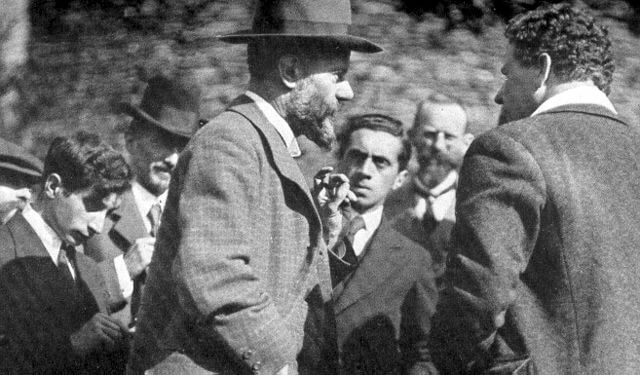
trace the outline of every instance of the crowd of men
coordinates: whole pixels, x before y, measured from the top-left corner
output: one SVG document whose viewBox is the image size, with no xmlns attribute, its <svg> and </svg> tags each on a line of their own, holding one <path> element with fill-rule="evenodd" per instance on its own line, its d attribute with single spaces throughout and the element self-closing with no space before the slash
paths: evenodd
<svg viewBox="0 0 640 375">
<path fill-rule="evenodd" d="M 332 117 L 354 94 L 346 77 L 351 52 L 374 53 L 382 49 L 368 40 L 348 34 L 351 6 L 344 0 L 261 1 L 251 29 L 221 36 L 224 42 L 247 45 L 250 81 L 246 92 L 234 100 L 225 111 L 208 122 L 200 119 L 198 83 L 188 76 L 151 78 L 140 104 L 123 103 L 118 107 L 133 118 L 124 128 L 126 157 L 89 132 L 54 139 L 43 163 L 16 145 L 0 140 L 0 373 L 20 374 L 636 374 L 640 365 L 640 281 L 634 269 L 640 262 L 640 130 L 620 117 L 608 97 L 614 69 L 610 38 L 591 16 L 568 4 L 548 5 L 515 17 L 506 28 L 507 45 L 502 72 L 506 78 L 494 101 L 501 106 L 499 126 L 475 138 L 468 133 L 465 109 L 448 95 L 434 94 L 418 104 L 411 129 L 385 113 L 366 113 L 350 117 L 336 137 Z M 309 185 L 300 136 L 327 150 L 335 144 L 336 164 L 319 169 Z"/>
</svg>

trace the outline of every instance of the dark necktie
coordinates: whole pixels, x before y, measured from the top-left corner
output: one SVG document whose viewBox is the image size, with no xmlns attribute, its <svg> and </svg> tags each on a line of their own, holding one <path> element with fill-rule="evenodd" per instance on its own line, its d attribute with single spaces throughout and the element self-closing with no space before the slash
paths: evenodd
<svg viewBox="0 0 640 375">
<path fill-rule="evenodd" d="M 354 249 L 353 245 L 355 234 L 359 231 L 365 228 L 365 223 L 363 219 L 359 214 L 350 221 L 348 229 L 345 236 L 343 240 L 345 248 L 344 255 L 342 256 L 342 260 L 352 265 L 356 265 L 358 263 L 358 259 Z"/>
<path fill-rule="evenodd" d="M 75 280 L 71 272 L 70 267 L 73 267 L 72 259 L 75 257 L 75 249 L 71 246 L 63 244 L 59 252 L 58 259 L 58 268 L 61 273 L 65 279 L 69 281 L 71 284 L 75 285 Z"/>
<path fill-rule="evenodd" d="M 156 237 L 158 229 L 160 225 L 160 221 L 162 210 L 160 203 L 156 201 L 151 207 L 147 215 L 151 225 L 150 234 L 152 237 Z"/>
</svg>

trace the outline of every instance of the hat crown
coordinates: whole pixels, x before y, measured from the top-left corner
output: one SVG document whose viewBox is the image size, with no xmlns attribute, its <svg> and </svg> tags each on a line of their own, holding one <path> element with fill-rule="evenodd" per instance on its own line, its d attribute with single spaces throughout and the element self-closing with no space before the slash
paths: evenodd
<svg viewBox="0 0 640 375">
<path fill-rule="evenodd" d="M 158 75 L 150 78 L 139 106 L 124 103 L 126 112 L 135 118 L 147 123 L 163 129 L 175 135 L 183 137 L 191 137 L 199 127 L 199 103 L 201 91 L 199 86 L 192 76 L 188 75 L 176 77 L 172 79 L 162 75 Z"/>
<path fill-rule="evenodd" d="M 231 43 L 249 43 L 259 38 L 315 38 L 332 42 L 354 51 L 369 53 L 378 52 L 382 50 L 379 46 L 365 39 L 348 34 L 351 23 L 351 8 L 349 0 L 260 0 L 257 6 L 251 30 L 244 30 L 229 34 L 219 36 L 220 40 Z"/>
<path fill-rule="evenodd" d="M 290 33 L 292 28 L 297 32 L 301 31 L 314 32 L 310 29 L 315 24 L 328 24 L 327 28 L 331 25 L 343 25 L 337 32 L 338 34 L 346 33 L 346 27 L 351 24 L 351 11 L 349 1 L 339 0 L 277 0 L 275 1 L 263 1 L 259 2 L 254 18 L 252 31 L 258 33 Z"/>
</svg>

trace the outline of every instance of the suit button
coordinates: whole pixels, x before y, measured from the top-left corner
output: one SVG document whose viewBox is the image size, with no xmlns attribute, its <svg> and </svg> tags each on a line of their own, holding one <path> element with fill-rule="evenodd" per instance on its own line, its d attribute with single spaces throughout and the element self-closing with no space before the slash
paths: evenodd
<svg viewBox="0 0 640 375">
<path fill-rule="evenodd" d="M 318 250 L 318 255 L 322 257 L 324 256 L 324 253 L 321 249 L 319 252 Z"/>
<path fill-rule="evenodd" d="M 9 344 L 9 342 L 8 337 L 4 334 L 0 334 L 0 346 L 4 346 Z"/>
<path fill-rule="evenodd" d="M 246 350 L 242 355 L 242 358 L 245 360 L 247 360 L 253 356 L 254 352 L 250 350 Z"/>
<path fill-rule="evenodd" d="M 252 366 L 252 368 L 253 372 L 257 372 L 256 373 L 260 370 L 261 366 L 261 362 L 257 361 L 259 362 L 254 363 Z"/>
</svg>

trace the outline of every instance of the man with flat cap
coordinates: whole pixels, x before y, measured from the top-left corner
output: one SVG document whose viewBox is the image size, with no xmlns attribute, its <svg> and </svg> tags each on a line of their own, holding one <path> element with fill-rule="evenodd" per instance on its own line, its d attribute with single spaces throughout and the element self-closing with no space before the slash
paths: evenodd
<svg viewBox="0 0 640 375">
<path fill-rule="evenodd" d="M 165 202 L 171 174 L 177 162 L 179 153 L 199 126 L 199 88 L 191 76 L 187 75 L 170 77 L 159 75 L 150 79 L 139 106 L 122 102 L 118 108 L 134 118 L 124 130 L 126 148 L 135 177 L 130 190 L 122 195 L 122 204 L 107 217 L 103 231 L 89 240 L 85 247 L 85 253 L 96 260 L 102 268 L 108 287 L 112 304 L 119 305 L 119 311 L 115 314 L 123 323 L 133 327 L 138 309 L 146 275 L 145 271 L 151 259 L 161 213 Z"/>
<path fill-rule="evenodd" d="M 42 162 L 37 158 L 21 147 L 17 145 L 0 138 L 0 224 L 4 224 L 20 209 L 24 207 L 31 197 L 31 192 L 30 187 L 36 184 L 41 176 L 43 168 Z"/>
<path fill-rule="evenodd" d="M 353 92 L 345 78 L 351 51 L 375 52 L 381 49 L 369 41 L 346 34 L 350 19 L 350 3 L 343 0 L 300 0 L 259 2 L 252 29 L 220 37 L 224 42 L 248 44 L 249 90 L 237 99 L 222 113 L 198 131 L 181 155 L 172 179 L 164 217 L 148 275 L 129 365 L 132 373 L 170 374 L 314 374 L 331 374 L 331 356 L 324 353 L 335 349 L 334 341 L 326 336 L 331 286 L 323 227 L 308 185 L 295 159 L 300 153 L 296 137 L 303 135 L 322 147 L 329 148 L 334 140 L 332 117 L 342 102 L 353 98 Z"/>
</svg>

